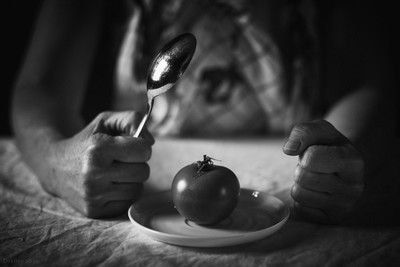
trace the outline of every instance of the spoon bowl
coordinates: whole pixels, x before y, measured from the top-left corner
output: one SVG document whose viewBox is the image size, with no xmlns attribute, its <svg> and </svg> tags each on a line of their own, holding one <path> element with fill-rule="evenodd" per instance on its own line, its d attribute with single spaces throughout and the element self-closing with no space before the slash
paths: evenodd
<svg viewBox="0 0 400 267">
<path fill-rule="evenodd" d="M 175 84 L 183 74 L 188 66 L 196 49 L 196 39 L 191 33 L 185 33 L 173 39 L 162 48 L 152 61 L 148 70 L 147 90 L 155 90 L 165 86 Z"/>
<path fill-rule="evenodd" d="M 186 33 L 176 37 L 167 43 L 158 53 L 151 62 L 147 75 L 147 90 L 148 104 L 147 111 L 133 137 L 138 137 L 146 122 L 152 110 L 154 102 L 154 98 L 170 89 L 181 77 L 187 68 L 194 54 L 196 47 L 196 39 L 192 33 Z"/>
</svg>

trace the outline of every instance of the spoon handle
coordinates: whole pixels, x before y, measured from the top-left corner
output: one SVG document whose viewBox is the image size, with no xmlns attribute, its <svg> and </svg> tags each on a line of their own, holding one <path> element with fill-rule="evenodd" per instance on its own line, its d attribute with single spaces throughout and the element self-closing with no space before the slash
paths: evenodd
<svg viewBox="0 0 400 267">
<path fill-rule="evenodd" d="M 138 138 L 147 120 L 151 113 L 153 106 L 154 101 L 154 97 L 149 97 L 147 109 L 147 111 L 143 118 L 142 119 L 138 127 L 138 128 L 133 136 L 133 137 Z"/>
</svg>

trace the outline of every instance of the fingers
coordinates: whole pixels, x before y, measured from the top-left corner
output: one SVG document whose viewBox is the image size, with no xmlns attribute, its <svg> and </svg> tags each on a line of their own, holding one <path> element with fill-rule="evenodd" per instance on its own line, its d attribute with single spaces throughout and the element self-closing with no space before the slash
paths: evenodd
<svg viewBox="0 0 400 267">
<path fill-rule="evenodd" d="M 139 197 L 142 191 L 143 185 L 142 183 L 133 183 L 129 184 L 109 184 L 108 190 L 98 195 L 87 198 L 84 204 L 83 202 L 81 210 L 87 216 L 91 218 L 101 218 L 115 216 L 126 212 L 131 204 L 136 201 Z"/>
<path fill-rule="evenodd" d="M 351 201 L 349 197 L 339 196 L 339 194 L 335 194 L 327 193 L 319 191 L 315 191 L 304 187 L 296 183 L 292 186 L 291 194 L 292 198 L 303 206 L 311 208 L 319 209 L 327 211 L 332 210 L 332 211 L 337 210 L 346 210 L 352 205 L 349 205 Z"/>
<path fill-rule="evenodd" d="M 135 198 L 137 194 L 141 192 L 143 185 L 144 184 L 136 182 L 126 183 L 120 183 L 110 181 L 105 183 L 99 183 L 95 184 L 96 188 L 92 188 L 88 194 L 83 198 L 92 203 L 98 203 L 98 205 L 103 204 L 109 201 L 131 200 Z"/>
<path fill-rule="evenodd" d="M 150 173 L 150 169 L 149 165 L 145 163 L 141 163 L 129 164 L 118 162 L 114 162 L 106 172 L 105 171 L 105 176 L 111 177 L 110 180 L 114 183 L 140 183 L 146 181 L 148 178 Z"/>
<path fill-rule="evenodd" d="M 362 187 L 358 184 L 348 184 L 335 174 L 315 173 L 303 168 L 298 164 L 294 175 L 295 181 L 290 194 L 295 202 L 295 211 L 303 217 L 309 220 L 323 223 L 330 222 L 338 222 L 347 216 L 350 215 L 362 193 Z"/>
<path fill-rule="evenodd" d="M 326 121 L 321 120 L 314 121 L 305 123 L 301 123 L 294 126 L 290 134 L 288 139 L 283 148 L 283 152 L 288 155 L 299 155 L 304 152 L 306 148 L 312 145 L 329 145 L 333 144 L 337 145 L 345 143 L 347 140 L 342 134 L 335 129 L 333 125 Z"/>
<path fill-rule="evenodd" d="M 154 139 L 146 129 L 143 133 L 144 138 L 134 138 L 131 134 L 135 132 L 138 118 L 137 114 L 134 112 L 103 112 L 92 122 L 93 126 L 93 130 L 90 139 L 92 144 L 89 152 L 93 155 L 93 159 L 98 160 L 100 164 L 105 165 L 111 162 L 116 161 L 128 163 L 136 163 L 145 162 L 149 160 L 151 156 L 151 146 L 154 142 Z"/>
<path fill-rule="evenodd" d="M 95 166 L 99 168 L 103 168 L 114 162 L 135 163 L 141 163 L 146 162 L 150 159 L 152 151 L 151 146 L 141 138 L 135 138 L 128 136 L 118 136 L 114 137 L 98 133 L 94 135 L 90 136 L 89 144 L 87 148 L 84 152 L 87 160 L 88 170 Z"/>
<path fill-rule="evenodd" d="M 330 221 L 328 217 L 325 212 L 324 212 L 320 209 L 310 208 L 302 205 L 298 202 L 294 201 L 293 207 L 296 214 L 308 219 L 314 222 L 326 224 Z"/>
<path fill-rule="evenodd" d="M 122 214 L 126 214 L 129 208 L 132 204 L 135 201 L 111 201 L 107 203 L 102 207 L 102 217 L 110 217 Z"/>
<path fill-rule="evenodd" d="M 139 136 L 140 137 L 144 138 L 150 145 L 153 145 L 155 142 L 155 140 L 151 133 L 150 133 L 146 127 L 145 126 Z"/>
<path fill-rule="evenodd" d="M 133 201 L 127 200 L 123 201 L 111 201 L 105 204 L 101 205 L 89 205 L 89 207 L 86 207 L 84 213 L 87 217 L 91 218 L 96 219 L 111 217 L 112 217 L 126 213 L 131 205 L 132 205 Z"/>
<path fill-rule="evenodd" d="M 296 213 L 309 220 L 318 222 L 323 223 L 340 221 L 343 218 L 348 215 L 353 208 L 355 203 L 351 197 L 345 197 L 334 194 L 330 194 L 322 192 L 312 190 L 303 187 L 296 183 L 295 183 L 291 191 L 291 195 L 294 201 L 294 208 Z"/>
<path fill-rule="evenodd" d="M 364 178 L 364 161 L 362 157 L 355 147 L 350 142 L 350 141 L 339 132 L 328 122 L 322 120 L 312 121 L 313 122 L 299 124 L 294 127 L 286 143 L 283 148 L 284 153 L 291 155 L 299 155 L 299 164 L 305 169 L 312 172 L 331 174 L 337 174 L 348 183 L 358 183 Z"/>
<path fill-rule="evenodd" d="M 301 186 L 310 190 L 317 191 L 324 193 L 328 193 L 329 194 L 342 192 L 343 188 L 343 182 L 337 175 L 333 174 L 316 173 L 303 168 L 299 164 L 295 170 L 294 175 L 295 183 Z"/>
<path fill-rule="evenodd" d="M 352 196 L 356 197 L 362 195 L 363 189 L 361 185 L 357 183 L 353 184 L 348 183 L 335 174 L 331 174 L 315 173 L 303 168 L 299 164 L 296 168 L 294 175 L 295 183 L 295 187 L 299 186 L 302 188 L 330 195 L 339 196 Z"/>
<path fill-rule="evenodd" d="M 293 185 L 291 195 L 295 202 L 295 212 L 310 220 L 324 223 L 329 222 L 337 222 L 348 217 L 352 212 L 363 191 L 364 183 L 364 160 L 351 142 L 338 131 L 329 123 L 322 120 L 303 123 L 297 125 L 293 128 L 289 137 L 283 148 L 284 153 L 291 155 L 299 155 L 299 164 L 295 172 L 295 184 Z"/>
<path fill-rule="evenodd" d="M 137 198 L 142 188 L 142 183 L 149 178 L 150 170 L 146 162 L 150 159 L 152 151 L 151 146 L 155 141 L 147 130 L 142 131 L 144 138 L 135 138 L 132 136 L 140 119 L 135 112 L 103 112 L 89 125 L 85 129 L 81 134 L 76 136 L 79 150 L 74 150 L 74 155 L 79 155 L 79 165 L 74 169 L 75 173 L 74 179 L 71 183 L 71 187 L 76 194 L 70 200 L 78 210 L 90 217 L 102 217 L 120 213 L 122 211 L 126 211 L 127 207 Z"/>
<path fill-rule="evenodd" d="M 308 189 L 301 186 L 296 183 L 295 183 L 292 188 L 291 193 L 292 198 L 296 201 L 300 203 L 302 205 L 311 208 L 315 208 L 320 209 L 325 208 L 328 204 L 329 206 L 330 199 L 331 200 L 328 193 L 325 193 Z"/>
<path fill-rule="evenodd" d="M 106 134 L 112 136 L 133 136 L 142 118 L 143 117 L 136 112 L 132 111 L 125 111 L 121 112 L 104 112 L 100 113 L 94 121 L 94 129 L 93 134 L 97 133 L 101 133 Z M 149 145 L 153 145 L 155 141 L 153 137 L 146 128 L 144 128 L 141 137 L 147 141 Z"/>
<path fill-rule="evenodd" d="M 143 183 L 123 183 L 125 184 L 112 183 L 109 187 L 109 188 L 102 196 L 103 202 L 106 203 L 112 201 L 124 201 L 128 200 L 131 201 L 137 198 L 141 192 L 143 187 Z"/>
<path fill-rule="evenodd" d="M 354 147 L 349 145 L 335 146 L 328 146 L 312 145 L 307 148 L 304 153 L 299 156 L 299 163 L 302 168 L 312 172 L 330 174 L 338 174 L 340 177 L 345 179 L 348 183 L 357 182 L 363 177 L 364 169 L 364 163 L 361 157 Z"/>
<path fill-rule="evenodd" d="M 109 157 L 117 161 L 128 163 L 137 163 L 144 162 L 148 161 L 151 157 L 152 152 L 151 147 L 148 142 L 144 141 L 144 139 L 138 138 L 129 137 L 121 136 L 115 136 L 111 141 L 104 144 L 104 148 Z"/>
<path fill-rule="evenodd" d="M 300 155 L 299 159 L 299 163 L 302 167 L 314 172 L 323 173 L 333 173 L 337 172 L 343 168 L 344 157 L 348 156 L 338 151 L 338 147 L 334 146 L 328 146 L 312 145 L 306 149 L 304 153 Z"/>
</svg>

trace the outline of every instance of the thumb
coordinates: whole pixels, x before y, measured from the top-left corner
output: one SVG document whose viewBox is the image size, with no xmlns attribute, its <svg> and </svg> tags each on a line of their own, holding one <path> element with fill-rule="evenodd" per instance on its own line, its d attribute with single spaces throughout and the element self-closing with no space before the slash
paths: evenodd
<svg viewBox="0 0 400 267">
<path fill-rule="evenodd" d="M 314 145 L 339 145 L 345 143 L 347 139 L 330 123 L 324 120 L 316 120 L 311 122 L 301 123 L 294 126 L 290 134 L 288 139 L 283 147 L 283 152 L 288 155 L 299 155 L 303 153 L 309 146 Z"/>
</svg>

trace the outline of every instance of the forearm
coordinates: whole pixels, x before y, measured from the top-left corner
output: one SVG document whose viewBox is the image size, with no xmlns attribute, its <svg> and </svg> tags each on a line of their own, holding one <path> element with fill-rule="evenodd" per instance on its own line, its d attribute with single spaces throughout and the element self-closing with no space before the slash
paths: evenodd
<svg viewBox="0 0 400 267">
<path fill-rule="evenodd" d="M 38 130 L 51 129 L 67 136 L 75 132 L 80 128 L 80 122 L 79 114 L 83 101 L 99 34 L 104 10 L 104 1 L 54 0 L 49 0 L 44 2 L 38 18 L 28 51 L 14 88 L 13 109 L 13 118 L 16 134 L 21 137 L 26 135 L 31 137 Z"/>
<path fill-rule="evenodd" d="M 330 100 L 335 100 L 339 94 L 350 92 L 332 107 L 325 119 L 330 122 L 343 134 L 352 141 L 365 158 L 367 171 L 379 168 L 388 156 L 395 132 L 394 91 L 394 77 L 390 65 L 390 58 L 384 33 L 385 29 L 381 19 L 378 15 L 373 4 L 369 2 L 359 6 L 356 1 L 341 2 L 329 11 L 329 16 L 326 17 L 327 29 L 324 41 L 326 50 L 325 63 L 325 84 Z"/>
<path fill-rule="evenodd" d="M 395 119 L 394 105 L 390 96 L 385 95 L 376 89 L 365 87 L 349 95 L 337 103 L 326 115 L 325 119 L 334 125 L 336 129 L 352 141 L 359 150 L 365 159 L 368 173 L 373 173 L 382 165 L 390 154 L 390 147 L 395 138 Z"/>
<path fill-rule="evenodd" d="M 82 129 L 83 123 L 78 108 L 73 108 L 66 103 L 55 94 L 44 93 L 42 89 L 35 89 L 38 87 L 43 87 L 44 85 L 25 84 L 18 86 L 14 94 L 12 106 L 12 121 L 15 134 L 18 139 L 31 140 L 44 137 L 41 133 L 47 132 L 45 136 L 53 139 L 69 137 L 81 129 Z"/>
<path fill-rule="evenodd" d="M 77 112 L 66 108 L 56 95 L 46 94 L 41 90 L 39 90 L 33 84 L 17 85 L 13 100 L 12 109 L 12 117 L 13 127 L 18 147 L 24 160 L 36 175 L 46 190 L 55 194 L 55 178 L 52 174 L 52 169 L 60 164 L 58 162 L 62 155 L 62 151 L 59 145 L 60 141 L 65 139 L 77 132 L 83 127 L 82 120 Z"/>
<path fill-rule="evenodd" d="M 62 151 L 58 145 L 60 141 L 71 137 L 83 128 L 80 112 L 82 104 L 101 25 L 101 20 L 104 8 L 104 1 L 54 0 L 44 1 L 26 57 L 14 89 L 12 109 L 12 116 L 13 126 L 19 147 L 25 160 L 40 179 L 48 179 L 51 168 L 60 166 Z"/>
</svg>

